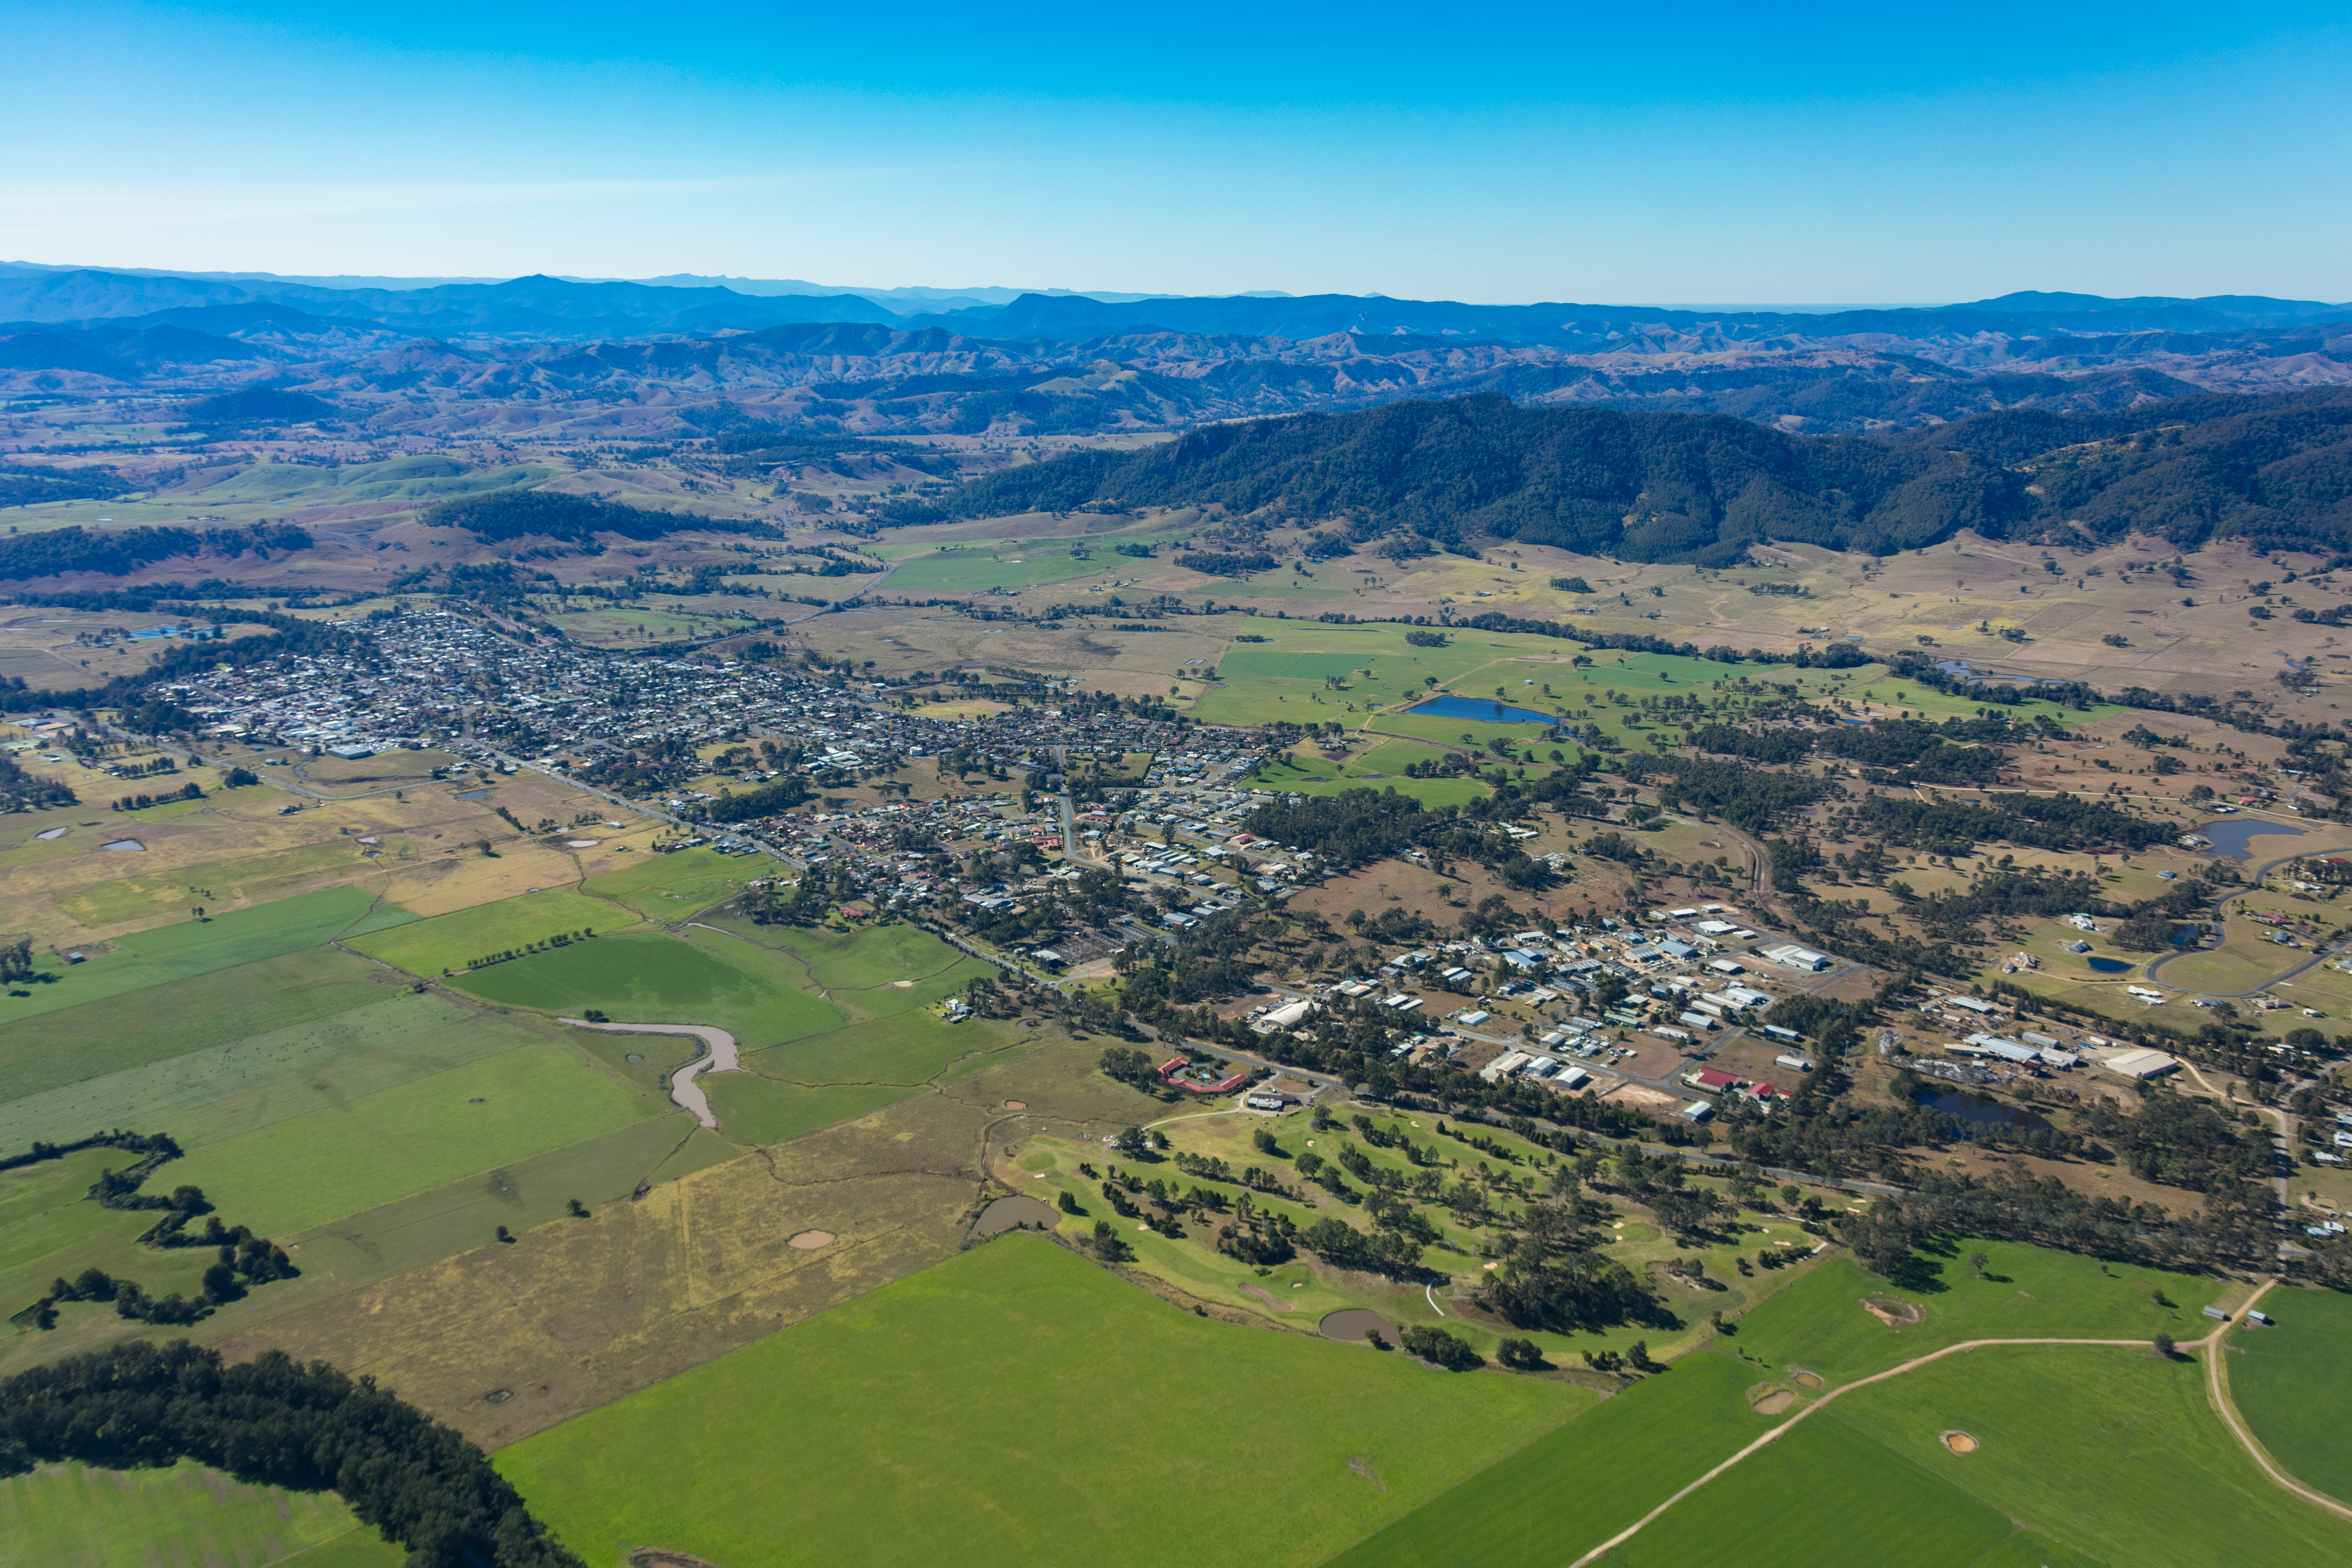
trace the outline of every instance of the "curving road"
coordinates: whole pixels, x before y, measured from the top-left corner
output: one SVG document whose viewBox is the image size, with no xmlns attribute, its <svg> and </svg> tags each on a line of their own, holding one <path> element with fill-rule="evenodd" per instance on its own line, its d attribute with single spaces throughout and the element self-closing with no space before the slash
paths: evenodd
<svg viewBox="0 0 2352 1568">
<path fill-rule="evenodd" d="M 730 1033 L 712 1026 L 631 1023 L 598 1023 L 563 1016 L 559 1022 L 578 1027 L 606 1033 L 696 1036 L 709 1047 L 708 1054 L 670 1074 L 670 1097 L 674 1102 L 695 1115 L 702 1127 L 714 1129 L 719 1125 L 703 1089 L 693 1079 L 703 1071 L 726 1072 L 740 1070 L 736 1039 Z"/>
<path fill-rule="evenodd" d="M 2297 854 L 2283 857 L 2252 868 L 2249 874 L 2249 886 L 2221 895 L 2210 902 L 2210 916 L 2217 929 L 2224 925 L 2224 904 L 2263 891 L 2263 879 L 2278 867 L 2318 852 L 2309 849 Z M 2319 948 L 2305 961 L 2253 987 L 2235 993 L 2196 991 L 2197 994 L 2225 998 L 2241 998 L 2259 994 L 2316 966 L 2342 950 L 2347 944 L 2340 942 Z M 2193 949 L 2165 955 L 2147 963 L 2144 974 L 2148 981 L 2158 981 L 2159 970 L 2178 960 L 2216 951 L 2227 938 L 2224 933 L 2211 948 Z M 2175 986 L 2177 990 L 2195 989 Z"/>
</svg>

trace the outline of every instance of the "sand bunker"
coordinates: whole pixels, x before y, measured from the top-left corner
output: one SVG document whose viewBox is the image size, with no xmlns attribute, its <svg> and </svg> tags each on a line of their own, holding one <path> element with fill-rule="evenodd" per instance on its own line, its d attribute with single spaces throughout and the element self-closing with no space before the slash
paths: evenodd
<svg viewBox="0 0 2352 1568">
<path fill-rule="evenodd" d="M 796 1250 L 813 1251 L 829 1245 L 837 1239 L 834 1233 L 814 1229 L 796 1234 L 788 1239 L 788 1246 Z"/>
<path fill-rule="evenodd" d="M 1939 1441 L 1950 1451 L 1958 1455 L 1966 1455 L 1977 1451 L 1979 1446 L 1979 1441 L 1973 1436 L 1961 1431 L 1952 1430 L 1939 1434 Z"/>
<path fill-rule="evenodd" d="M 1819 1389 L 1824 1385 L 1824 1381 L 1820 1374 L 1801 1369 L 1790 1369 L 1791 1380 L 1802 1387 L 1809 1389 Z"/>
<path fill-rule="evenodd" d="M 574 850 L 587 849 L 599 847 L 601 841 L 591 839 L 569 839 L 564 842 L 564 847 Z"/>
<path fill-rule="evenodd" d="M 1392 1348 L 1399 1344 L 1402 1331 L 1394 1322 L 1368 1309 L 1344 1309 L 1326 1315 L 1318 1324 L 1318 1331 L 1326 1338 L 1344 1342 L 1363 1342 L 1367 1330 L 1378 1329 L 1382 1340 Z"/>
<path fill-rule="evenodd" d="M 1019 1226 L 1032 1226 L 1053 1229 L 1058 1217 L 1054 1208 L 1034 1197 L 1017 1195 L 999 1198 L 984 1208 L 975 1226 L 975 1235 L 991 1236 Z"/>
<path fill-rule="evenodd" d="M 1009 1100 L 1003 1103 L 1003 1109 L 1010 1111 L 1016 1111 L 1024 1110 L 1028 1108 L 1026 1102 L 1013 1100 Z"/>
<path fill-rule="evenodd" d="M 1770 1391 L 1753 1402 L 1751 1407 L 1759 1415 L 1769 1416 L 1777 1415 L 1785 1412 L 1797 1401 L 1793 1391 L 1784 1388 Z"/>
<path fill-rule="evenodd" d="M 1923 1307 L 1890 1298 L 1864 1298 L 1861 1304 L 1867 1312 L 1890 1326 L 1901 1326 L 1924 1322 L 1927 1314 Z"/>
<path fill-rule="evenodd" d="M 916 983 L 912 980 L 907 979 L 900 979 L 891 983 L 894 988 L 906 989 L 913 988 Z"/>
</svg>

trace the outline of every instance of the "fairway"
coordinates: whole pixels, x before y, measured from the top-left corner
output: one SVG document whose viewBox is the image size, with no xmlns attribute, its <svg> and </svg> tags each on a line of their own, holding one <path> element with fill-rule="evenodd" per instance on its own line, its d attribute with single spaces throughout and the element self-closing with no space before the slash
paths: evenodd
<svg viewBox="0 0 2352 1568">
<path fill-rule="evenodd" d="M 520 951 L 561 935 L 569 939 L 582 932 L 609 933 L 638 923 L 633 912 L 618 904 L 562 889 L 520 896 L 417 921 L 351 942 L 352 946 L 417 975 L 443 975 L 506 952 Z"/>
<path fill-rule="evenodd" d="M 1591 1394 L 1556 1382 L 1495 1373 L 1447 1374 L 1361 1347 L 1199 1320 L 1034 1236 L 1013 1234 L 502 1451 L 495 1460 L 570 1549 L 600 1566 L 649 1543 L 734 1568 L 952 1562 L 961 1565 L 1316 1563 L 1590 1405 Z"/>
<path fill-rule="evenodd" d="M 2352 1501 L 2352 1432 L 2346 1424 L 2345 1395 L 2352 1387 L 2352 1298 L 2333 1290 L 2274 1289 L 2259 1303 L 2275 1321 L 2275 1326 L 2234 1328 L 2224 1336 L 2231 1353 L 2227 1367 L 2231 1394 L 2255 1436 L 2278 1463 L 2305 1484 L 2341 1500 Z"/>
<path fill-rule="evenodd" d="M 1492 794 L 1487 785 L 1467 776 L 1422 779 L 1407 776 L 1403 770 L 1413 763 L 1433 761 L 1447 754 L 1443 747 L 1413 741 L 1371 738 L 1372 745 L 1337 763 L 1304 749 L 1294 751 L 1287 763 L 1277 757 L 1267 760 L 1244 780 L 1244 786 L 1317 795 L 1336 795 L 1353 788 L 1391 789 L 1412 797 L 1430 809 L 1463 805 Z"/>
<path fill-rule="evenodd" d="M 49 1014 L 84 1003 L 266 959 L 415 918 L 401 910 L 374 910 L 374 895 L 354 888 L 334 888 L 199 920 L 187 921 L 117 939 L 113 951 L 71 966 L 44 955 L 38 965 L 50 979 L 28 987 L 31 995 L 0 997 L 0 1023 Z"/>
<path fill-rule="evenodd" d="M 622 868 L 591 879 L 581 885 L 582 893 L 624 904 L 649 921 L 676 921 L 726 899 L 759 872 L 763 860 L 723 855 L 709 848 L 698 847 L 663 855 L 646 855 Z"/>
<path fill-rule="evenodd" d="M 1701 1352 L 1676 1363 L 1669 1373 L 1643 1380 L 1594 1410 L 1489 1468 L 1332 1562 L 1330 1568 L 1446 1568 L 1475 1563 L 1485 1568 L 1557 1568 L 1617 1532 L 1773 1425 L 1753 1415 L 1742 1394 L 1757 1375 L 1727 1357 Z"/>
<path fill-rule="evenodd" d="M 2210 1324 L 2199 1314 L 2226 1289 L 2223 1281 L 2134 1266 L 2103 1265 L 2095 1259 L 2017 1243 L 1958 1238 L 1948 1242 L 1949 1256 L 1930 1255 L 1940 1289 L 1922 1290 L 1895 1287 L 1840 1256 L 1822 1259 L 1810 1275 L 1765 1301 L 1739 1323 L 1738 1347 L 1777 1368 L 1803 1367 L 1839 1384 L 1878 1372 L 1948 1344 L 1969 1339 L 2034 1337 L 2149 1339 L 2162 1331 L 2182 1340 L 2197 1337 Z M 1927 1312 L 1926 1321 L 1895 1330 L 1870 1315 L 1860 1304 L 1866 1296 L 1884 1296 L 1916 1303 Z M 1964 1259 L 1976 1251 L 1987 1256 L 1986 1278 L 1979 1279 Z M 2173 1307 L 2158 1307 L 2150 1298 L 2159 1290 Z"/>
<path fill-rule="evenodd" d="M 119 1568 L 130 1564 L 229 1564 L 255 1568 L 292 1559 L 310 1568 L 395 1568 L 407 1555 L 358 1521 L 335 1494 L 250 1485 L 188 1461 L 167 1468 L 114 1471 L 66 1463 L 0 1480 L 0 1563 L 42 1568 Z"/>
<path fill-rule="evenodd" d="M 710 1024 L 731 1031 L 747 1051 L 837 1026 L 845 1021 L 838 1008 L 803 992 L 773 970 L 786 962 L 783 957 L 716 933 L 698 932 L 699 942 L 648 931 L 576 943 L 463 975 L 450 984 L 483 999 L 559 1016 L 581 1016 L 587 1008 L 600 1008 L 616 1021 Z"/>
<path fill-rule="evenodd" d="M 199 1184 L 228 1220 L 272 1236 L 311 1226 L 661 1114 L 653 1102 L 607 1077 L 564 1046 L 549 1042 L 529 1045 L 470 1065 L 296 1118 L 194 1152 L 170 1168 L 172 1183 Z"/>
</svg>

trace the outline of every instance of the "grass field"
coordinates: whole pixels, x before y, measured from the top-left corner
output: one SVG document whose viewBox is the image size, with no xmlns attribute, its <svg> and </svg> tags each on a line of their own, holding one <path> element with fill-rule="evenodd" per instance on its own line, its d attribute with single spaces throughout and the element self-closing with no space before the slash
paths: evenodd
<svg viewBox="0 0 2352 1568">
<path fill-rule="evenodd" d="M 299 884 L 317 882 L 337 872 L 358 873 L 372 869 L 349 839 L 305 845 L 147 875 L 120 877 L 97 883 L 59 900 L 60 909 L 90 928 L 114 927 L 184 914 L 193 906 L 265 901 L 282 896 Z"/>
<path fill-rule="evenodd" d="M 2352 1298 L 2331 1290 L 2273 1290 L 2260 1305 L 2276 1320 L 2275 1327 L 2233 1330 L 2225 1337 L 2231 1352 L 2228 1366 L 2231 1394 L 2258 1439 L 2282 1466 L 2305 1484 L 2342 1500 L 2352 1501 L 2352 1435 L 2345 1421 L 2344 1393 L 2352 1386 Z"/>
<path fill-rule="evenodd" d="M 2007 1347 L 1958 1356 L 1841 1399 L 1806 1426 L 1834 1420 L 1868 1435 L 1907 1467 L 1942 1477 L 2073 1552 L 2105 1563 L 2335 1563 L 2352 1561 L 2352 1525 L 2303 1502 L 2265 1478 L 2208 1405 L 2202 1368 L 2193 1357 L 2165 1363 L 2141 1352 L 2093 1347 Z M 1953 1456 L 1937 1440 L 1939 1432 L 1966 1430 L 1981 1444 L 1973 1455 Z M 1822 1539 L 1821 1561 L 1853 1560 Z M 1724 1507 L 1717 1519 L 1738 1519 L 1738 1508 Z M 1869 1496 L 1843 1487 L 1832 1495 Z"/>
<path fill-rule="evenodd" d="M 1585 1392 L 1546 1379 L 1434 1373 L 1395 1355 L 1195 1319 L 1036 1237 L 1010 1236 L 499 1453 L 496 1461 L 572 1549 L 600 1565 L 653 1543 L 738 1568 L 814 1562 L 842 1565 L 953 1559 L 961 1563 L 1310 1563 L 1391 1521 L 1590 1405 Z"/>
<path fill-rule="evenodd" d="M 38 965 L 49 980 L 24 988 L 31 994 L 0 997 L 0 1021 L 13 1022 L 144 988 L 278 956 L 344 936 L 414 919 L 403 911 L 373 910 L 374 896 L 360 889 L 336 887 L 202 920 L 191 920 L 124 937 L 112 943 L 115 951 L 72 966 L 47 957 Z"/>
<path fill-rule="evenodd" d="M 1811 1420 L 1675 1507 L 1604 1560 L 1642 1568 L 1686 1563 L 1736 1539 L 1742 1568 L 1810 1568 L 1822 1563 L 1902 1563 L 1906 1568 L 1968 1568 L 2001 1542 L 2011 1529 L 2001 1510 L 1826 1415 Z"/>
<path fill-rule="evenodd" d="M 624 904 L 650 921 L 675 921 L 726 899 L 759 872 L 765 861 L 723 855 L 707 848 L 694 848 L 659 856 L 646 856 L 635 863 L 583 882 L 583 893 Z"/>
<path fill-rule="evenodd" d="M 758 945 L 782 950 L 800 961 L 812 984 L 871 1015 L 885 1016 L 922 1006 L 961 990 L 971 978 L 996 973 L 998 966 L 973 959 L 913 925 L 883 925 L 847 932 L 816 928 L 761 927 L 747 922 L 719 922 Z"/>
<path fill-rule="evenodd" d="M 227 1565 L 258 1568 L 292 1560 L 308 1568 L 395 1568 L 407 1555 L 361 1524 L 332 1492 L 309 1493 L 250 1485 L 188 1461 L 168 1468 L 110 1472 L 75 1465 L 45 1466 L 34 1472 L 0 1480 L 0 1563 L 53 1568 L 119 1568 L 127 1564 Z"/>
<path fill-rule="evenodd" d="M 570 936 L 584 931 L 606 935 L 639 922 L 630 910 L 614 902 L 561 889 L 527 894 L 410 922 L 353 942 L 351 945 L 415 974 L 442 975 L 506 951 L 520 951 L 559 935 Z"/>
<path fill-rule="evenodd" d="M 1411 741 L 1381 741 L 1335 764 L 1307 751 L 1295 752 L 1288 764 L 1276 758 L 1261 765 L 1243 781 L 1244 785 L 1310 795 L 1334 795 L 1354 788 L 1393 788 L 1432 808 L 1464 805 L 1491 794 L 1487 785 L 1468 778 L 1417 779 L 1405 776 L 1403 770 L 1410 763 L 1431 760 L 1445 754 L 1441 747 Z"/>
<path fill-rule="evenodd" d="M 2200 1310 L 2223 1295 L 2225 1281 L 2120 1265 L 2021 1244 L 1963 1238 L 1950 1245 L 1949 1257 L 1928 1255 L 1939 1289 L 1908 1289 L 1872 1276 L 1845 1258 L 1824 1258 L 1809 1277 L 1771 1298 L 1739 1322 L 1737 1346 L 1777 1367 L 1802 1367 L 1836 1383 L 1849 1382 L 1962 1340 L 1999 1337 L 2150 1338 L 2158 1331 L 2192 1339 L 2210 1325 Z M 1919 1304 L 1927 1313 L 1926 1321 L 1898 1329 L 1886 1326 L 1864 1310 L 1860 1301 L 1874 1295 Z M 1963 1260 L 1979 1250 L 1990 1260 L 1980 1280 Z M 2158 1308 L 2150 1298 L 2158 1290 L 2174 1306 Z"/>
<path fill-rule="evenodd" d="M 1646 1379 L 1570 1424 L 1525 1447 L 1333 1560 L 1330 1568 L 1447 1568 L 1470 1562 L 1490 1568 L 1557 1568 L 1623 1528 L 1772 1425 L 1751 1412 L 1742 1394 L 1757 1376 L 1727 1357 L 1702 1354 L 1684 1359 L 1668 1373 Z"/>
<path fill-rule="evenodd" d="M 464 1024 L 485 1034 L 501 1033 L 500 1025 L 483 1025 L 446 1000 L 370 984 L 365 1005 L 92 1078 L 0 1104 L 0 1150 L 20 1147 L 37 1138 L 61 1142 L 116 1125 L 170 1130 L 185 1142 L 196 1135 L 190 1120 L 215 1120 L 199 1108 L 233 1097 L 247 1100 L 236 1113 L 241 1117 L 257 1114 L 248 1096 L 275 1081 L 299 1077 L 309 1105 L 321 1101 L 315 1079 L 343 1078 L 356 1060 L 377 1058 L 394 1069 L 429 1060 L 429 1052 L 401 1048 L 418 1036 Z"/>
<path fill-rule="evenodd" d="M 0 1103 L 32 1096 L 65 1085 L 205 1049 L 264 1032 L 325 1017 L 384 999 L 384 987 L 370 983 L 371 967 L 363 961 L 322 946 L 159 985 L 147 991 L 96 999 L 38 1019 L 0 1024 Z M 12 1142 L 0 1133 L 0 1151 Z"/>
<path fill-rule="evenodd" d="M 779 970 L 783 957 L 710 931 L 691 933 L 698 941 L 649 932 L 602 938 L 547 952 L 462 976 L 452 984 L 487 1000 L 561 1016 L 580 1016 L 583 1008 L 598 1007 L 618 1021 L 710 1024 L 730 1030 L 748 1051 L 837 1026 L 845 1021 L 838 1008 L 795 988 Z"/>
<path fill-rule="evenodd" d="M 273 1236 L 318 1225 L 660 1114 L 652 1101 L 608 1078 L 565 1047 L 551 1042 L 526 1046 L 467 1066 L 290 1120 L 194 1152 L 171 1168 L 173 1182 L 199 1184 L 230 1220 Z"/>
</svg>

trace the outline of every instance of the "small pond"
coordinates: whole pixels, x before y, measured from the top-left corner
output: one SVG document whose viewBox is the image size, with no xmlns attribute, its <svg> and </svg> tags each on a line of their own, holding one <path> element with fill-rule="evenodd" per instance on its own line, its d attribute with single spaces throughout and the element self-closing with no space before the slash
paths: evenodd
<svg viewBox="0 0 2352 1568">
<path fill-rule="evenodd" d="M 458 792 L 456 798 L 467 800 L 478 800 L 488 798 L 492 792 L 488 788 Z"/>
<path fill-rule="evenodd" d="M 2039 1115 L 1987 1096 L 1954 1089 L 1926 1088 L 1916 1092 L 1916 1102 L 1977 1126 L 2003 1126 L 2021 1131 L 2050 1130 L 2051 1124 Z"/>
<path fill-rule="evenodd" d="M 2093 956 L 2086 959 L 2087 964 L 2094 972 L 2111 974 L 2127 973 L 2134 967 L 2132 963 L 2108 957 Z"/>
<path fill-rule="evenodd" d="M 2194 829 L 2195 833 L 2212 841 L 2210 853 L 2251 859 L 2250 838 L 2256 836 L 2301 837 L 2304 830 L 2291 826 L 2255 819 L 2238 819 L 2208 823 Z"/>
<path fill-rule="evenodd" d="M 1420 703 L 1409 710 L 1411 713 L 1454 718 L 1472 719 L 1491 722 L 1532 722 L 1550 725 L 1561 722 L 1556 715 L 1508 705 L 1497 700 L 1446 695 Z"/>
</svg>

